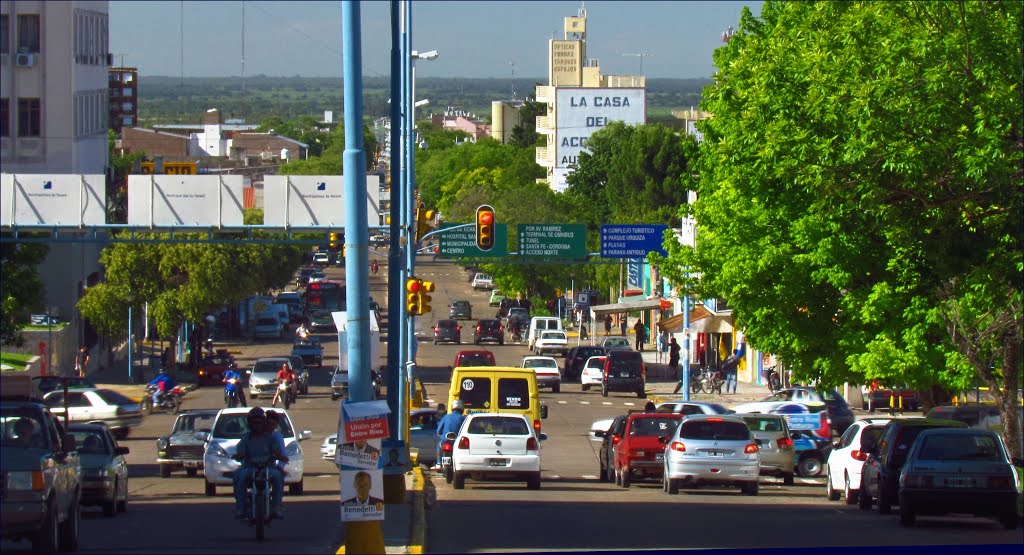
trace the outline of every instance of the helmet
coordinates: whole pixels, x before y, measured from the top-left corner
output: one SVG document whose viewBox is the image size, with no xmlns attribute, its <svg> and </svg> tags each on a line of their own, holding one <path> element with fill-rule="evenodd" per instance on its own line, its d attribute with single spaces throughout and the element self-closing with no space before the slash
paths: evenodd
<svg viewBox="0 0 1024 555">
<path fill-rule="evenodd" d="M 262 408 L 257 407 L 253 407 L 247 414 L 246 418 L 248 423 L 250 424 L 250 429 L 252 429 L 254 423 L 260 423 L 266 420 L 266 415 Z"/>
<path fill-rule="evenodd" d="M 459 399 L 455 399 L 451 404 L 451 410 L 454 411 L 460 411 L 464 410 L 464 402 Z"/>
</svg>

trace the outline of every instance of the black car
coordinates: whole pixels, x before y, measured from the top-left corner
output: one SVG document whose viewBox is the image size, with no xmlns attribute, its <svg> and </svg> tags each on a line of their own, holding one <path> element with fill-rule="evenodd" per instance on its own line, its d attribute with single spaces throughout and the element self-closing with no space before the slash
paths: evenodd
<svg viewBox="0 0 1024 555">
<path fill-rule="evenodd" d="M 500 345 L 504 345 L 504 329 L 499 320 L 495 319 L 480 319 L 474 330 L 474 344 L 478 345 L 485 341 L 495 341 Z"/>
<path fill-rule="evenodd" d="M 614 482 L 614 475 L 613 450 L 615 446 L 621 439 L 629 414 L 616 416 L 608 430 L 595 432 L 596 436 L 602 438 L 602 442 L 599 452 L 600 467 L 599 480 L 603 482 Z"/>
<path fill-rule="evenodd" d="M 572 348 L 566 354 L 564 370 L 564 380 L 579 380 L 582 369 L 590 357 L 597 356 L 604 356 L 605 352 L 603 348 L 599 346 L 580 345 Z"/>
<path fill-rule="evenodd" d="M 859 491 L 859 505 L 862 510 L 870 510 L 875 499 L 877 499 L 878 513 L 888 515 L 892 506 L 898 504 L 898 484 L 899 476 L 911 446 L 921 431 L 932 428 L 966 428 L 965 423 L 951 420 L 909 418 L 891 420 L 885 427 L 874 446 L 868 452 L 868 457 L 863 466 Z"/>
<path fill-rule="evenodd" d="M 181 411 L 176 418 L 170 434 L 158 438 L 156 442 L 157 458 L 161 477 L 168 478 L 174 470 L 185 470 L 188 476 L 194 477 L 203 469 L 205 444 L 203 440 L 197 439 L 194 434 L 198 432 L 210 432 L 219 409 L 196 409 Z"/>
<path fill-rule="evenodd" d="M 607 397 L 609 392 L 625 392 L 636 393 L 637 398 L 646 398 L 645 383 L 645 367 L 641 352 L 637 351 L 613 350 L 606 353 L 605 367 L 602 382 L 602 396 Z"/>
<path fill-rule="evenodd" d="M 469 301 L 461 300 L 457 300 L 452 302 L 449 308 L 450 314 L 450 318 L 455 319 L 472 319 L 472 307 Z"/>
<path fill-rule="evenodd" d="M 306 286 L 315 268 L 311 267 L 302 267 L 299 271 L 295 281 L 296 287 L 302 288 Z"/>
<path fill-rule="evenodd" d="M 962 422 L 969 427 L 978 427 L 982 419 L 989 417 L 1000 417 L 999 407 L 993 405 L 964 404 L 960 405 L 945 405 L 932 408 L 927 414 L 927 418 L 932 419 L 938 419 L 953 420 Z"/>
<path fill-rule="evenodd" d="M 437 321 L 434 328 L 434 344 L 443 343 L 450 343 L 461 344 L 461 327 L 455 319 L 445 319 Z"/>
<path fill-rule="evenodd" d="M 321 369 L 323 360 L 323 346 L 318 337 L 312 336 L 306 339 L 300 339 L 294 342 L 291 354 L 301 357 L 304 366 L 315 366 Z"/>
</svg>

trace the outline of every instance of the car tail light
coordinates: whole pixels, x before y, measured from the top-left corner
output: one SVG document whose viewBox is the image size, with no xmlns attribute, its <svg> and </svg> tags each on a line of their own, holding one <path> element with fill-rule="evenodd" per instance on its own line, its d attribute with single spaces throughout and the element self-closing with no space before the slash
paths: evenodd
<svg viewBox="0 0 1024 555">
<path fill-rule="evenodd" d="M 442 443 L 441 452 L 444 453 L 451 454 L 454 448 L 454 442 L 451 440 L 447 440 Z"/>
<path fill-rule="evenodd" d="M 911 474 L 906 477 L 905 484 L 907 487 L 916 488 L 930 488 L 933 484 L 932 476 L 926 475 Z"/>
<path fill-rule="evenodd" d="M 679 452 L 686 452 L 685 445 L 681 442 L 677 441 L 673 441 L 669 446 L 671 450 Z"/>
<path fill-rule="evenodd" d="M 439 326 L 435 325 L 434 332 L 437 333 L 439 332 Z"/>
<path fill-rule="evenodd" d="M 476 332 L 480 332 L 481 330 L 481 326 L 478 324 L 475 329 L 476 329 Z"/>
<path fill-rule="evenodd" d="M 461 449 L 469 449 L 470 446 L 470 442 L 468 437 L 467 436 L 463 436 L 459 441 L 458 448 Z"/>
<path fill-rule="evenodd" d="M 751 443 L 746 446 L 744 450 L 746 454 L 758 453 L 759 449 L 757 445 L 755 443 Z"/>
<path fill-rule="evenodd" d="M 706 421 L 709 422 L 723 422 L 723 419 L 721 418 L 707 418 Z"/>
<path fill-rule="evenodd" d="M 621 437 L 616 435 L 612 435 L 611 441 L 612 445 L 615 445 L 621 441 Z"/>
<path fill-rule="evenodd" d="M 529 451 L 535 451 L 539 449 L 539 445 L 537 439 L 533 437 L 529 437 L 527 441 L 526 448 Z"/>
<path fill-rule="evenodd" d="M 461 325 L 457 325 L 456 328 L 457 331 L 461 331 Z"/>
<path fill-rule="evenodd" d="M 785 438 L 781 438 L 777 440 L 778 448 L 781 449 L 792 449 L 794 445 L 793 444 L 793 439 L 786 437 Z"/>
<path fill-rule="evenodd" d="M 866 461 L 868 456 L 866 452 L 858 450 L 853 450 L 851 453 L 851 457 L 856 460 L 861 461 Z"/>
<path fill-rule="evenodd" d="M 535 432 L 539 434 L 541 429 L 541 422 L 539 419 L 535 419 L 534 421 L 533 419 L 533 427 L 535 431 Z"/>
<path fill-rule="evenodd" d="M 987 480 L 987 487 L 991 489 L 1006 489 L 1010 488 L 1011 484 L 1011 479 L 1007 476 L 990 476 Z"/>
<path fill-rule="evenodd" d="M 830 439 L 831 437 L 831 430 L 830 419 L 828 416 L 828 409 L 820 413 L 821 419 L 821 423 L 820 427 L 816 431 L 817 435 L 823 438 Z"/>
</svg>

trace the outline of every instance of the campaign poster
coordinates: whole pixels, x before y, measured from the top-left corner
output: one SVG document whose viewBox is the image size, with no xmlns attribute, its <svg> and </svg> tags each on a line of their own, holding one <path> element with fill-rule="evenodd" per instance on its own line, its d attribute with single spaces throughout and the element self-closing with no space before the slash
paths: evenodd
<svg viewBox="0 0 1024 555">
<path fill-rule="evenodd" d="M 341 521 L 364 521 L 383 520 L 385 508 L 382 479 L 382 472 L 378 470 L 344 470 L 340 470 L 341 493 Z"/>
<path fill-rule="evenodd" d="M 357 440 L 353 442 L 343 443 L 337 444 L 335 459 L 336 464 L 340 466 L 355 469 L 377 469 L 380 463 L 381 449 L 381 439 L 372 439 L 370 440 Z"/>
</svg>

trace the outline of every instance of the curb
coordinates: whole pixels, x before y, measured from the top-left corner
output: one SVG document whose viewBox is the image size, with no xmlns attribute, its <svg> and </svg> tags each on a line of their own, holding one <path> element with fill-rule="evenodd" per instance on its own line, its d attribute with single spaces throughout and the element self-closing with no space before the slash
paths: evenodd
<svg viewBox="0 0 1024 555">
<path fill-rule="evenodd" d="M 410 536 L 410 544 L 407 549 L 407 553 L 414 555 L 420 555 L 425 553 L 426 527 L 425 500 L 424 490 L 425 478 L 421 467 L 417 464 L 413 470 L 413 478 L 411 494 L 412 496 L 412 512 Z"/>
</svg>

